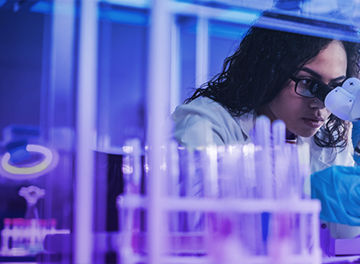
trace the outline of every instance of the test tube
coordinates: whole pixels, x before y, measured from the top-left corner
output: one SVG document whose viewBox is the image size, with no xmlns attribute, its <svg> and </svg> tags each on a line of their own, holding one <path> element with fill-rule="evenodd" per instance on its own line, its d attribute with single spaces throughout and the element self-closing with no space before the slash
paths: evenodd
<svg viewBox="0 0 360 264">
<path fill-rule="evenodd" d="M 255 198 L 256 193 L 255 192 L 256 185 L 257 183 L 255 167 L 255 145 L 251 143 L 250 143 L 243 146 L 242 146 L 241 150 L 242 156 L 241 154 L 241 159 L 239 163 L 240 167 L 240 173 L 241 173 L 240 177 L 238 177 L 241 181 L 240 186 L 241 190 L 240 194 L 242 198 L 247 198 L 251 199 Z"/>
<path fill-rule="evenodd" d="M 272 155 L 270 147 L 271 142 L 270 139 L 271 132 L 270 129 L 270 120 L 265 116 L 261 116 L 256 119 L 255 132 L 255 142 L 260 151 L 256 151 L 256 162 L 260 162 L 259 166 L 256 166 L 256 174 L 258 190 L 258 196 L 265 199 L 269 199 L 273 198 L 272 160 Z"/>
<path fill-rule="evenodd" d="M 284 198 L 287 196 L 288 192 L 290 186 L 288 186 L 289 180 L 288 170 L 291 159 L 289 159 L 290 152 L 289 151 L 288 146 L 285 142 L 286 127 L 284 122 L 280 120 L 277 120 L 272 123 L 272 129 L 273 151 L 273 156 L 274 168 L 273 170 L 275 198 L 279 199 L 280 198 Z"/>
<path fill-rule="evenodd" d="M 273 173 L 271 145 L 271 133 L 270 126 L 271 128 L 270 120 L 265 116 L 261 116 L 256 119 L 255 128 L 255 140 L 257 151 L 255 152 L 256 166 L 257 193 L 257 197 L 261 199 L 268 200 L 273 198 Z M 258 224 L 258 227 L 254 226 L 255 235 L 258 239 L 258 246 L 257 251 L 256 249 L 257 254 L 267 254 L 267 246 L 269 233 L 270 213 L 263 211 L 259 216 L 255 216 L 255 221 L 253 222 Z"/>
<path fill-rule="evenodd" d="M 1 254 L 6 255 L 10 250 L 10 246 L 9 244 L 12 233 L 13 233 L 11 228 L 12 224 L 12 219 L 8 218 L 5 218 L 4 221 L 4 226 L 2 231 L 1 232 Z"/>
<path fill-rule="evenodd" d="M 199 198 L 201 195 L 201 188 L 202 188 L 200 175 L 196 173 L 196 155 L 194 150 L 188 148 L 187 153 L 187 160 L 185 185 L 186 191 L 186 196 L 193 198 Z M 197 226 L 199 225 L 201 216 L 199 213 L 190 211 L 192 212 L 186 212 L 187 218 L 186 216 L 186 220 L 188 231 L 195 231 Z"/>
<path fill-rule="evenodd" d="M 168 195 L 173 198 L 179 198 L 180 192 L 180 181 L 179 160 L 178 145 L 176 142 L 172 141 L 169 145 L 168 165 L 168 169 L 167 184 Z M 169 230 L 172 231 L 178 231 L 179 225 L 179 213 L 175 211 L 176 212 L 169 212 Z"/>
<path fill-rule="evenodd" d="M 123 165 L 124 181 L 125 179 L 124 186 L 124 190 L 126 194 L 140 194 L 141 186 L 141 174 L 142 170 L 141 161 L 141 144 L 139 139 L 130 139 L 125 142 L 125 153 L 123 160 Z"/>
<path fill-rule="evenodd" d="M 310 198 L 310 148 L 308 144 L 301 144 L 296 146 L 296 148 L 299 172 L 299 178 L 298 178 L 300 182 L 298 184 L 299 189 L 299 194 L 301 198 Z"/>
<path fill-rule="evenodd" d="M 297 159 L 297 165 L 296 169 L 297 169 L 296 173 L 297 177 L 295 179 L 294 186 L 298 199 L 306 199 L 310 192 L 310 153 L 308 144 L 302 144 L 298 145 L 296 149 L 293 149 L 294 155 Z M 299 246 L 302 254 L 307 254 L 309 243 L 308 239 L 310 233 L 314 237 L 318 236 L 318 234 L 312 233 L 311 224 L 313 223 L 309 222 L 308 214 L 301 213 L 299 217 Z"/>
<path fill-rule="evenodd" d="M 130 197 L 135 196 L 140 196 L 141 192 L 141 175 L 142 171 L 141 158 L 141 145 L 139 139 L 131 139 L 126 141 L 123 147 L 124 154 L 123 158 L 122 169 L 124 180 L 124 192 L 123 197 L 117 198 L 121 201 L 126 196 Z M 120 227 L 122 234 L 122 243 L 121 241 L 122 252 L 121 261 L 125 263 L 127 262 L 127 258 L 132 256 L 132 254 L 141 252 L 141 246 L 138 242 L 141 229 L 141 209 L 135 208 L 128 208 L 125 206 L 121 206 L 121 202 L 118 203 L 120 212 L 119 216 L 120 220 Z"/>
<path fill-rule="evenodd" d="M 204 194 L 206 197 L 210 197 L 214 198 L 217 197 L 219 189 L 218 182 L 218 148 L 215 146 L 208 146 L 205 151 L 206 155 L 207 158 L 204 160 L 205 164 L 203 165 L 206 170 L 204 182 Z"/>
<path fill-rule="evenodd" d="M 281 120 L 275 120 L 272 124 L 272 132 L 273 144 L 280 147 L 284 145 L 286 140 L 286 128 L 285 123 Z"/>
<path fill-rule="evenodd" d="M 241 150 L 239 146 L 234 145 L 230 145 L 223 148 L 222 152 L 218 153 L 219 158 L 218 159 L 218 188 L 219 198 L 233 198 L 237 197 L 240 191 L 239 188 L 239 178 L 240 178 L 238 174 L 241 167 L 240 165 L 241 159 Z"/>
<path fill-rule="evenodd" d="M 167 178 L 168 182 L 168 186 L 167 191 L 168 189 L 168 195 L 172 197 L 178 197 L 179 195 L 180 172 L 179 169 L 179 160 L 178 145 L 176 142 L 172 141 L 169 145 L 168 166 L 168 176 Z"/>
</svg>

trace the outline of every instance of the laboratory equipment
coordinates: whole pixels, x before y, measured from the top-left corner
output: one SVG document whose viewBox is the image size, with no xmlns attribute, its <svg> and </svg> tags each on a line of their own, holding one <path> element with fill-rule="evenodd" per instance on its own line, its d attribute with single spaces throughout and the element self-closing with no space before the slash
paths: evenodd
<svg viewBox="0 0 360 264">
<path fill-rule="evenodd" d="M 42 143 L 40 137 L 40 128 L 38 127 L 23 125 L 11 125 L 4 128 L 3 133 L 3 144 L 6 151 L 0 155 L 0 175 L 7 178 L 20 181 L 25 180 L 34 179 L 50 172 L 58 165 L 58 154 L 56 150 L 51 148 Z"/>
<path fill-rule="evenodd" d="M 56 219 L 36 219 L 14 218 L 4 218 L 4 227 L 1 233 L 1 243 L 0 256 L 33 256 L 43 251 L 44 249 L 43 245 L 46 235 L 54 234 L 59 233 L 69 233 L 69 230 L 60 230 L 62 231 L 56 229 Z"/>
<path fill-rule="evenodd" d="M 45 194 L 45 190 L 33 185 L 26 187 L 22 187 L 19 191 L 19 195 L 23 197 L 26 201 L 27 205 L 26 211 L 25 218 L 30 219 L 38 219 L 39 217 L 38 208 L 36 207 L 37 201 L 41 198 L 43 198 Z"/>
<path fill-rule="evenodd" d="M 72 229 L 77 210 L 73 206 L 73 183 L 80 179 L 74 168 L 82 156 L 75 160 L 75 153 L 89 146 L 84 146 L 74 149 L 76 140 L 96 134 L 96 143 L 90 145 L 91 150 L 96 152 L 96 161 L 85 161 L 83 166 L 96 166 L 95 189 L 91 196 L 95 201 L 94 237 L 84 237 L 85 252 L 89 253 L 92 241 L 96 250 L 106 250 L 108 236 L 96 232 L 108 232 L 109 220 L 107 212 L 111 210 L 111 196 L 107 192 L 120 193 L 122 176 L 131 177 L 131 172 L 123 174 L 117 170 L 133 160 L 121 159 L 131 154 L 121 148 L 126 138 L 137 136 L 144 145 L 146 134 L 144 126 L 146 112 L 144 106 L 148 105 L 148 95 L 152 94 L 155 105 L 160 101 L 165 103 L 167 98 L 159 98 L 164 92 L 145 92 L 146 80 L 151 74 L 146 74 L 147 57 L 147 52 L 148 31 L 152 26 L 149 19 L 155 1 L 104 0 L 100 1 L 40 1 L 24 1 L 0 0 L 1 22 L 1 35 L 6 36 L 1 43 L 1 70 L 1 101 L 2 111 L 1 128 L 13 123 L 41 125 L 41 141 L 22 144 L 18 152 L 12 152 L 12 160 L 6 160 L 10 155 L 4 155 L 7 170 L 1 170 L 1 200 L 11 201 L 8 194 L 17 195 L 18 187 L 31 183 L 47 190 L 47 198 L 40 201 L 39 214 L 44 213 L 50 219 L 56 218 L 58 228 Z M 318 1 L 262 1 L 206 0 L 198 1 L 176 0 L 168 1 L 171 11 L 171 21 L 162 25 L 171 25 L 171 52 L 165 52 L 163 37 L 155 36 L 159 43 L 160 55 L 171 54 L 171 65 L 165 68 L 171 71 L 171 84 L 163 86 L 171 91 L 172 105 L 178 104 L 185 99 L 187 92 L 182 88 L 193 87 L 217 72 L 221 62 L 232 46 L 260 14 L 262 10 L 276 6 L 276 13 L 294 16 L 293 23 L 282 23 L 282 16 L 274 17 L 266 26 L 303 33 L 302 27 L 294 22 L 303 16 L 307 18 L 306 33 L 325 36 L 335 34 L 340 38 L 348 37 L 342 26 L 346 23 L 343 16 L 358 19 L 354 0 L 331 6 L 332 14 L 319 13 Z M 261 179 L 261 166 L 254 166 L 256 158 L 250 153 L 263 154 L 254 144 L 243 147 L 237 146 L 227 149 L 210 149 L 191 152 L 181 148 L 168 152 L 163 159 L 173 161 L 165 163 L 170 172 L 172 182 L 167 182 L 170 201 L 195 197 L 194 204 L 212 199 L 222 199 L 214 208 L 219 211 L 224 205 L 219 203 L 236 196 L 238 200 L 261 196 L 254 188 Z M 197 236 L 183 236 L 172 241 L 176 252 L 205 253 L 198 246 L 209 237 L 202 236 L 211 229 L 223 231 L 208 234 L 220 243 L 211 245 L 217 262 L 234 262 L 232 258 L 224 260 L 221 251 L 233 248 L 239 249 L 237 255 L 232 251 L 234 257 L 247 255 L 247 250 L 228 230 L 237 230 L 240 224 L 233 221 L 233 211 L 221 218 L 199 210 L 190 212 L 169 211 L 169 233 L 173 235 L 177 232 L 199 232 Z M 282 147 L 278 147 L 275 151 L 274 170 L 280 173 L 271 184 L 272 188 L 263 185 L 265 192 L 275 200 L 290 196 L 301 196 L 300 177 L 294 176 L 292 191 L 284 192 L 287 184 L 283 185 L 281 180 L 289 168 L 282 166 L 282 159 L 297 154 L 298 148 L 284 147 L 289 155 L 282 154 Z M 87 88 L 99 83 L 98 91 L 92 90 L 99 100 L 93 118 L 99 122 L 95 132 L 89 129 L 77 130 L 81 126 L 76 121 L 88 120 L 89 112 L 75 103 L 77 98 L 85 101 L 91 94 Z M 13 227 L 22 226 L 21 221 L 11 219 L 24 217 L 22 203 L 10 203 L 8 208 L 2 203 L 0 207 L 8 213 L 1 212 L 7 219 L 2 226 L 5 239 Z M 8 174 L 20 164 L 14 159 L 30 153 L 42 166 L 28 166 L 25 170 L 29 174 Z M 76 19 L 81 13 L 79 7 L 88 7 L 88 2 L 100 17 L 84 15 L 89 19 L 84 28 L 86 34 L 82 35 Z M 97 76 L 99 81 L 92 80 L 90 85 L 83 85 L 85 97 L 77 94 L 76 80 Z M 89 59 L 91 55 L 99 55 L 99 59 L 84 63 L 79 57 L 79 50 L 87 55 L 82 57 Z M 154 63 L 149 67 L 161 77 L 169 76 Z M 232 167 L 238 168 L 247 177 L 233 179 Z M 255 237 L 243 231 L 251 247 L 256 248 Z M 63 253 L 63 262 L 69 262 L 73 252 L 69 245 L 69 250 Z M 241 223 L 245 225 L 253 221 L 253 216 L 241 215 Z M 137 196 L 139 187 L 137 178 L 129 189 Z M 141 219 L 139 228 L 137 223 L 133 225 L 136 231 L 142 233 L 146 223 Z M 292 222 L 285 216 L 278 216 L 279 223 Z M 150 123 L 158 130 L 158 116 L 154 115 L 155 121 Z M 203 185 L 204 176 L 209 173 L 212 177 Z M 148 161 L 146 166 L 141 165 L 142 170 L 147 171 L 151 168 Z M 294 175 L 304 172 L 293 166 Z M 91 177 L 84 172 L 84 184 Z M 74 117 L 81 107 L 83 116 Z M 331 24 L 337 24 L 338 30 L 326 26 Z M 90 199 L 83 199 L 83 205 L 88 206 Z M 93 65 L 99 65 L 98 72 L 93 72 Z M 84 196 L 93 190 L 85 187 Z M 141 209 L 140 216 L 145 219 L 145 210 Z M 280 238 L 283 250 L 286 239 Z M 70 245 L 72 241 L 69 236 L 65 244 Z M 91 218 L 78 214 L 88 222 Z M 265 239 L 267 232 L 259 232 Z M 116 246 L 108 247 L 112 250 L 119 250 Z M 155 60 L 165 58 L 155 55 Z M 153 31 L 162 34 L 165 30 Z M 86 43 L 79 48 L 77 43 Z M 197 188 L 189 189 L 194 183 Z"/>
<path fill-rule="evenodd" d="M 327 85 L 320 82 L 315 82 L 310 88 L 311 93 L 322 101 L 323 101 L 327 109 L 335 115 L 341 119 L 345 120 L 354 121 L 360 119 L 360 80 L 354 77 L 351 77 L 344 81 L 342 85 L 332 89 Z"/>
<path fill-rule="evenodd" d="M 56 227 L 57 223 L 56 219 L 45 219 L 39 216 L 39 212 L 37 206 L 38 199 L 45 197 L 45 190 L 33 185 L 26 187 L 21 187 L 18 194 L 23 197 L 26 201 L 27 206 L 25 216 L 25 218 L 5 218 L 3 224 L 3 228 L 1 231 L 1 243 L 0 256 L 16 257 L 29 256 L 33 256 L 44 251 L 44 243 L 46 235 L 65 234 L 69 234 L 69 230 L 58 230 Z"/>
<path fill-rule="evenodd" d="M 309 163 L 302 161 L 299 157 L 304 155 L 306 150 L 300 151 L 296 145 L 285 143 L 285 125 L 280 121 L 275 122 L 271 128 L 269 120 L 262 116 L 257 123 L 257 136 L 259 140 L 265 132 L 269 139 L 253 144 L 223 146 L 211 146 L 194 149 L 179 147 L 173 143 L 167 148 L 163 147 L 164 166 L 168 190 L 163 193 L 160 206 L 162 216 L 165 220 L 161 230 L 164 238 L 161 258 L 163 263 L 236 263 L 240 261 L 246 263 L 321 263 L 321 253 L 319 241 L 319 225 L 318 216 L 320 208 L 318 201 L 304 198 L 302 189 L 304 177 L 307 177 Z M 120 227 L 119 263 L 135 263 L 140 262 L 149 263 L 149 244 L 152 240 L 147 228 L 140 228 L 134 217 L 136 210 L 142 210 L 143 214 L 139 219 L 144 226 L 148 226 L 148 213 L 151 209 L 146 195 L 130 191 L 119 196 L 117 201 Z M 126 172 L 132 172 L 126 177 L 133 177 L 136 183 L 135 163 L 126 163 L 124 168 Z M 137 151 L 127 152 L 126 160 L 136 160 Z M 260 164 L 268 161 L 268 171 L 264 171 L 265 167 Z M 133 180 L 128 179 L 127 182 L 131 188 Z M 125 149 L 134 150 L 130 143 Z M 144 169 L 145 173 L 149 169 L 146 162 Z M 258 182 L 267 182 L 259 186 Z M 137 170 L 144 170 L 137 165 Z"/>
</svg>

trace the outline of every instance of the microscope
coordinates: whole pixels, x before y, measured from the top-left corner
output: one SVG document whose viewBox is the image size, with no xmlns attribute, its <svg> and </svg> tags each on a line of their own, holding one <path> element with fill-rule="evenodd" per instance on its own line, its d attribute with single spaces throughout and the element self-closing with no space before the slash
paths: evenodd
<svg viewBox="0 0 360 264">
<path fill-rule="evenodd" d="M 352 77 L 347 79 L 342 85 L 335 88 L 331 89 L 328 85 L 320 83 L 316 83 L 311 87 L 310 92 L 318 98 L 324 103 L 326 108 L 333 114 L 343 120 L 351 121 L 355 121 L 360 119 L 360 80 L 356 78 Z"/>
</svg>

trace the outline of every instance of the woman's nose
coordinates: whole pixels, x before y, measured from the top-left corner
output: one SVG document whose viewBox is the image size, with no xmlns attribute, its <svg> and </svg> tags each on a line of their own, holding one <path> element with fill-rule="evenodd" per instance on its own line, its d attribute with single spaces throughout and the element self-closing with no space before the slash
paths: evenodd
<svg viewBox="0 0 360 264">
<path fill-rule="evenodd" d="M 309 103 L 310 108 L 315 109 L 321 109 L 325 108 L 325 106 L 324 102 L 319 99 L 315 97 L 310 99 L 310 105 Z"/>
</svg>

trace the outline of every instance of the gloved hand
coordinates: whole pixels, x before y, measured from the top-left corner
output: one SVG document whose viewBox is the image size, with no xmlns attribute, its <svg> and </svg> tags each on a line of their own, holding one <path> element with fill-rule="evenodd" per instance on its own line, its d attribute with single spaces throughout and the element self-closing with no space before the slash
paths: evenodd
<svg viewBox="0 0 360 264">
<path fill-rule="evenodd" d="M 329 222 L 334 222 L 349 225 L 356 225 L 360 226 L 360 167 L 333 166 L 315 173 L 311 175 L 311 198 L 315 198 L 321 200 L 321 208 L 320 219 Z"/>
<path fill-rule="evenodd" d="M 359 146 L 360 138 L 360 121 L 355 121 L 353 122 L 352 135 L 352 142 L 355 149 L 354 150 L 354 159 L 357 165 L 360 165 L 360 159 L 359 150 L 360 144 Z"/>
</svg>

